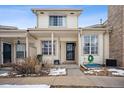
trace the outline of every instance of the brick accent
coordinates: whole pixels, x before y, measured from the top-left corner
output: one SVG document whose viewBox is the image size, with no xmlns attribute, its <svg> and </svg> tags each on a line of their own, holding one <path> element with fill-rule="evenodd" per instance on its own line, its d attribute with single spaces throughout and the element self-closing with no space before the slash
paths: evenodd
<svg viewBox="0 0 124 93">
<path fill-rule="evenodd" d="M 113 29 L 111 33 L 110 34 L 110 58 L 114 58 L 117 59 L 118 65 L 119 66 L 124 66 L 124 42 L 123 44 L 124 40 L 124 6 L 120 5 L 114 6 L 116 5 L 111 5 L 113 6 L 109 6 L 108 11 L 108 28 L 112 27 Z"/>
</svg>

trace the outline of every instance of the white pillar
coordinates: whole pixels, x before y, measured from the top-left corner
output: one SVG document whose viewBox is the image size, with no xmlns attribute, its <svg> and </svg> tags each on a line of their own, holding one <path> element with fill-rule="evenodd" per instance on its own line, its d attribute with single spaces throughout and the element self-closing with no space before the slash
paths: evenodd
<svg viewBox="0 0 124 93">
<path fill-rule="evenodd" d="M 29 56 L 29 39 L 27 35 L 26 37 L 26 58 L 30 57 Z"/>
<path fill-rule="evenodd" d="M 16 59 L 16 44 L 14 40 L 13 45 L 13 60 L 15 64 L 17 60 Z"/>
<path fill-rule="evenodd" d="M 103 54 L 103 48 L 104 50 L 103 43 L 103 34 L 101 34 L 103 33 L 99 34 L 98 41 L 98 47 L 99 51 L 98 49 L 99 59 L 99 63 L 102 64 L 103 64 L 103 60 L 104 62 L 103 57 L 104 59 Z"/>
<path fill-rule="evenodd" d="M 52 63 L 53 65 L 54 57 L 54 52 L 53 54 L 54 50 L 53 47 L 54 39 L 54 35 L 52 31 L 51 36 L 51 42 L 52 46 L 51 44 L 52 49 L 51 53 L 52 51 Z"/>
<path fill-rule="evenodd" d="M 80 67 L 81 62 L 80 64 L 81 60 L 81 34 L 79 30 L 78 32 L 78 64 Z"/>
<path fill-rule="evenodd" d="M 3 40 L 1 38 L 1 64 L 3 64 Z"/>
<path fill-rule="evenodd" d="M 2 41 L 0 37 L 0 63 L 1 65 L 3 61 L 2 60 Z"/>
<path fill-rule="evenodd" d="M 56 51 L 55 51 L 57 59 L 61 59 L 59 57 L 59 38 L 57 38 L 56 47 Z"/>
</svg>

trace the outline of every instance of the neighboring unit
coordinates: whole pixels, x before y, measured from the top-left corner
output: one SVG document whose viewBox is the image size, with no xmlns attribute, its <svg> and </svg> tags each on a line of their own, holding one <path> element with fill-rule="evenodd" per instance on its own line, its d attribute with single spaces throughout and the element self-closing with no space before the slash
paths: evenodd
<svg viewBox="0 0 124 93">
<path fill-rule="evenodd" d="M 124 66 L 124 6 L 122 5 L 115 6 L 113 5 L 114 6 L 109 6 L 108 15 L 108 29 L 112 30 L 111 31 L 110 36 L 110 58 L 116 59 L 117 61 L 118 66 Z"/>
</svg>

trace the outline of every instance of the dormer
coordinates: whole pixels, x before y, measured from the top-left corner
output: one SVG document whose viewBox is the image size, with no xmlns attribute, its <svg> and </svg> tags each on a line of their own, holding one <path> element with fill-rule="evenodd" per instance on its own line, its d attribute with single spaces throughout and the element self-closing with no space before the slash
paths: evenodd
<svg viewBox="0 0 124 93">
<path fill-rule="evenodd" d="M 37 17 L 37 23 L 36 28 L 78 28 L 78 18 L 81 13 L 82 10 L 80 9 L 32 9 L 33 13 L 35 13 Z"/>
</svg>

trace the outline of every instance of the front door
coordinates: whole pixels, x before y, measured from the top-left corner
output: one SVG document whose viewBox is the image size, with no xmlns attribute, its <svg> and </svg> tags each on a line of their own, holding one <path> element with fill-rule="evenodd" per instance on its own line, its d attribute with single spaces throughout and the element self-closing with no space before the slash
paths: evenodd
<svg viewBox="0 0 124 93">
<path fill-rule="evenodd" d="M 75 43 L 66 43 L 66 60 L 70 60 L 71 61 L 75 60 Z"/>
<path fill-rule="evenodd" d="M 5 43 L 3 43 L 3 63 L 10 63 L 11 61 L 11 44 Z"/>
</svg>

